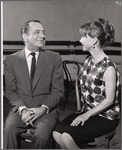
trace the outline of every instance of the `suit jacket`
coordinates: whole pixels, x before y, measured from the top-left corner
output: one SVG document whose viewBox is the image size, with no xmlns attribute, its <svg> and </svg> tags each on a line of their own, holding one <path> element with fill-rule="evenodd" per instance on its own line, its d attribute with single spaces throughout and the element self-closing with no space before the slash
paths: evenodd
<svg viewBox="0 0 122 150">
<path fill-rule="evenodd" d="M 5 95 L 7 98 L 11 106 L 13 111 L 15 112 L 17 111 L 19 107 L 24 105 L 29 108 L 36 107 L 40 107 L 42 104 L 47 106 L 49 108 L 49 112 L 56 108 L 60 100 L 63 95 L 64 89 L 63 72 L 61 56 L 57 53 L 46 50 L 40 50 L 38 58 L 37 63 L 33 84 L 33 89 L 31 90 L 28 67 L 27 64 L 25 56 L 25 51 L 24 49 L 11 55 L 7 56 L 5 63 Z"/>
</svg>

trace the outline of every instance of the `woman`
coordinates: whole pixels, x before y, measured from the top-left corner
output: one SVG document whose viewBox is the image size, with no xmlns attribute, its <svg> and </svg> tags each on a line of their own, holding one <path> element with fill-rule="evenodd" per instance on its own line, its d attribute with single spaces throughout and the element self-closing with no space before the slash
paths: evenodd
<svg viewBox="0 0 122 150">
<path fill-rule="evenodd" d="M 116 66 L 104 52 L 103 47 L 113 42 L 114 41 L 115 33 L 113 26 L 110 22 L 104 19 L 98 19 L 96 20 L 92 20 L 82 26 L 79 30 L 81 37 L 80 41 L 83 47 L 83 51 L 89 51 L 91 55 L 87 56 L 83 66 L 80 73 L 81 94 L 81 98 L 84 102 L 84 110 L 82 113 L 78 114 L 75 113 L 68 116 L 58 125 L 53 133 L 53 136 L 55 140 L 59 145 L 62 149 L 80 149 L 79 146 L 89 142 L 96 138 L 114 130 L 117 126 L 119 122 L 120 110 L 118 100 L 118 96 L 119 82 L 120 75 Z"/>
</svg>

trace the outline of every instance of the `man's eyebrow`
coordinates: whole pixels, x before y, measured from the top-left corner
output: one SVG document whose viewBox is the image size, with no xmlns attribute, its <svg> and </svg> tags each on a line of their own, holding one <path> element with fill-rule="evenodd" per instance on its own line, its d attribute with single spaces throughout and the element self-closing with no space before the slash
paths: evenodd
<svg viewBox="0 0 122 150">
<path fill-rule="evenodd" d="M 42 32 L 40 33 L 45 34 L 45 30 L 43 30 L 37 29 L 32 32 L 35 33 Z"/>
<path fill-rule="evenodd" d="M 35 31 L 38 31 L 45 32 L 45 30 L 36 29 Z"/>
</svg>

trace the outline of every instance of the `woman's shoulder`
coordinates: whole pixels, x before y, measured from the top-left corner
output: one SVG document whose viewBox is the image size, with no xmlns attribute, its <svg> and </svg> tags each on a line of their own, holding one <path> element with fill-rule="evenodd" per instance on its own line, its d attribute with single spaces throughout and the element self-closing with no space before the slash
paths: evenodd
<svg viewBox="0 0 122 150">
<path fill-rule="evenodd" d="M 108 67 L 112 66 L 113 67 L 116 69 L 114 70 L 118 69 L 116 63 L 115 65 L 115 61 L 114 63 L 110 58 L 111 57 L 106 57 L 106 62 Z"/>
<path fill-rule="evenodd" d="M 114 68 L 115 72 L 116 72 L 118 77 L 120 76 L 120 73 L 118 68 L 116 64 L 115 65 L 115 61 L 114 63 L 109 57 L 107 59 L 106 57 L 107 66 L 106 70 L 107 69 L 113 70 L 109 68 Z"/>
</svg>

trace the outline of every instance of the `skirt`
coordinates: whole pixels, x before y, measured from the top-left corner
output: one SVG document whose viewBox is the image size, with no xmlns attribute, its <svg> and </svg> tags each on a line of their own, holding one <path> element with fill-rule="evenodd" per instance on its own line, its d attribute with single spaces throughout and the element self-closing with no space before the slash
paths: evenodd
<svg viewBox="0 0 122 150">
<path fill-rule="evenodd" d="M 78 126 L 70 126 L 70 125 L 72 122 L 79 114 L 74 113 L 72 114 L 67 117 L 56 126 L 55 131 L 56 131 L 60 133 L 65 133 L 63 132 L 70 134 L 74 140 L 77 145 L 81 145 L 85 143 L 87 143 L 93 141 L 94 141 L 94 139 L 99 137 L 109 132 L 112 132 L 117 126 L 119 122 L 119 119 L 114 120 L 110 120 L 102 117 L 98 115 L 93 116 L 88 119 L 84 124 L 82 127 L 80 123 Z"/>
</svg>

